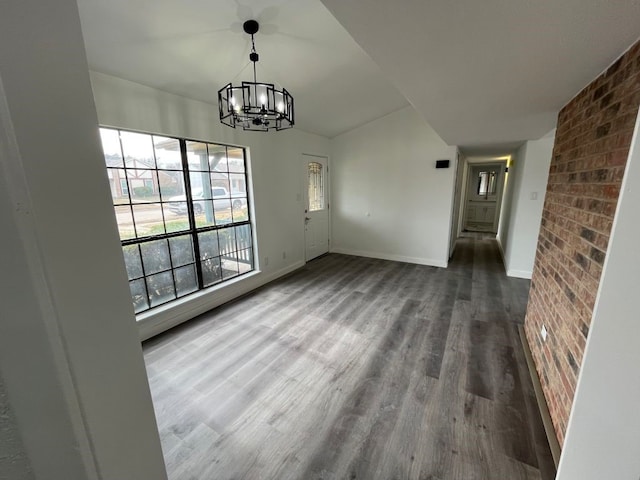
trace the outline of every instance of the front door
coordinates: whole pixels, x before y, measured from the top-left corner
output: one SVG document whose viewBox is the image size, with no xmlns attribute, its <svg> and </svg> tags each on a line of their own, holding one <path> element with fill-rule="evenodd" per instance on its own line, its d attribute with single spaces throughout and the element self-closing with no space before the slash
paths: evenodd
<svg viewBox="0 0 640 480">
<path fill-rule="evenodd" d="M 328 186 L 328 159 L 324 157 L 303 154 L 305 173 L 305 216 L 304 220 L 305 230 L 305 260 L 308 261 L 329 251 L 329 228 L 328 199 L 329 195 Z"/>
</svg>

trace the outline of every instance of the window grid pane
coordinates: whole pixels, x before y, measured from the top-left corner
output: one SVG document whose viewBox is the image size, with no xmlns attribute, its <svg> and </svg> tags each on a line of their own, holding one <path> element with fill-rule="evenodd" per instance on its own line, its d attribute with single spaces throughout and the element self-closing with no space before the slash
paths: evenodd
<svg viewBox="0 0 640 480">
<path fill-rule="evenodd" d="M 242 148 L 101 127 L 100 131 L 115 213 L 135 312 L 140 313 L 253 270 L 254 266 L 245 152 Z"/>
</svg>

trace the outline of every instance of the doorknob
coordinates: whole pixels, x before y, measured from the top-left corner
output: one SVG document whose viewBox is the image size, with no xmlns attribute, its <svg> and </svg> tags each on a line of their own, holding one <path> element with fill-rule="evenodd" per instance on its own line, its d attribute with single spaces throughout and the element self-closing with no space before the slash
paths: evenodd
<svg viewBox="0 0 640 480">
<path fill-rule="evenodd" d="M 309 217 L 305 217 L 305 223 L 306 223 L 311 220 Z"/>
</svg>

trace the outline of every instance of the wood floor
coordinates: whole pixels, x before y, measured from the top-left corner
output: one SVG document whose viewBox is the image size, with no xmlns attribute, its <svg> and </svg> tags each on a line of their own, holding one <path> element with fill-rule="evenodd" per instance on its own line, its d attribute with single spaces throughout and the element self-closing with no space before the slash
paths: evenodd
<svg viewBox="0 0 640 480">
<path fill-rule="evenodd" d="M 305 268 L 252 294 L 145 343 L 144 351 L 169 480 L 293 479 L 432 480 L 552 480 L 556 474 L 546 441 L 516 326 L 523 321 L 529 281 L 506 278 L 495 240 L 470 237 L 460 239 L 449 269 L 332 254 L 310 262 Z"/>
</svg>

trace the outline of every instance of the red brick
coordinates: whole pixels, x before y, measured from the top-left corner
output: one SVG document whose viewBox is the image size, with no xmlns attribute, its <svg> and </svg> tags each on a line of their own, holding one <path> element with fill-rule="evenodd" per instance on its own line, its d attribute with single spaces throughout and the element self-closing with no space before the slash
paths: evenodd
<svg viewBox="0 0 640 480">
<path fill-rule="evenodd" d="M 640 41 L 603 74 L 586 87 L 559 112 L 555 143 L 544 205 L 525 326 L 526 334 L 549 406 L 556 434 L 562 445 L 577 380 L 577 369 L 581 364 L 611 229 L 640 102 Z M 542 343 L 539 338 L 539 331 L 543 322 L 551 333 L 548 342 Z"/>
</svg>

